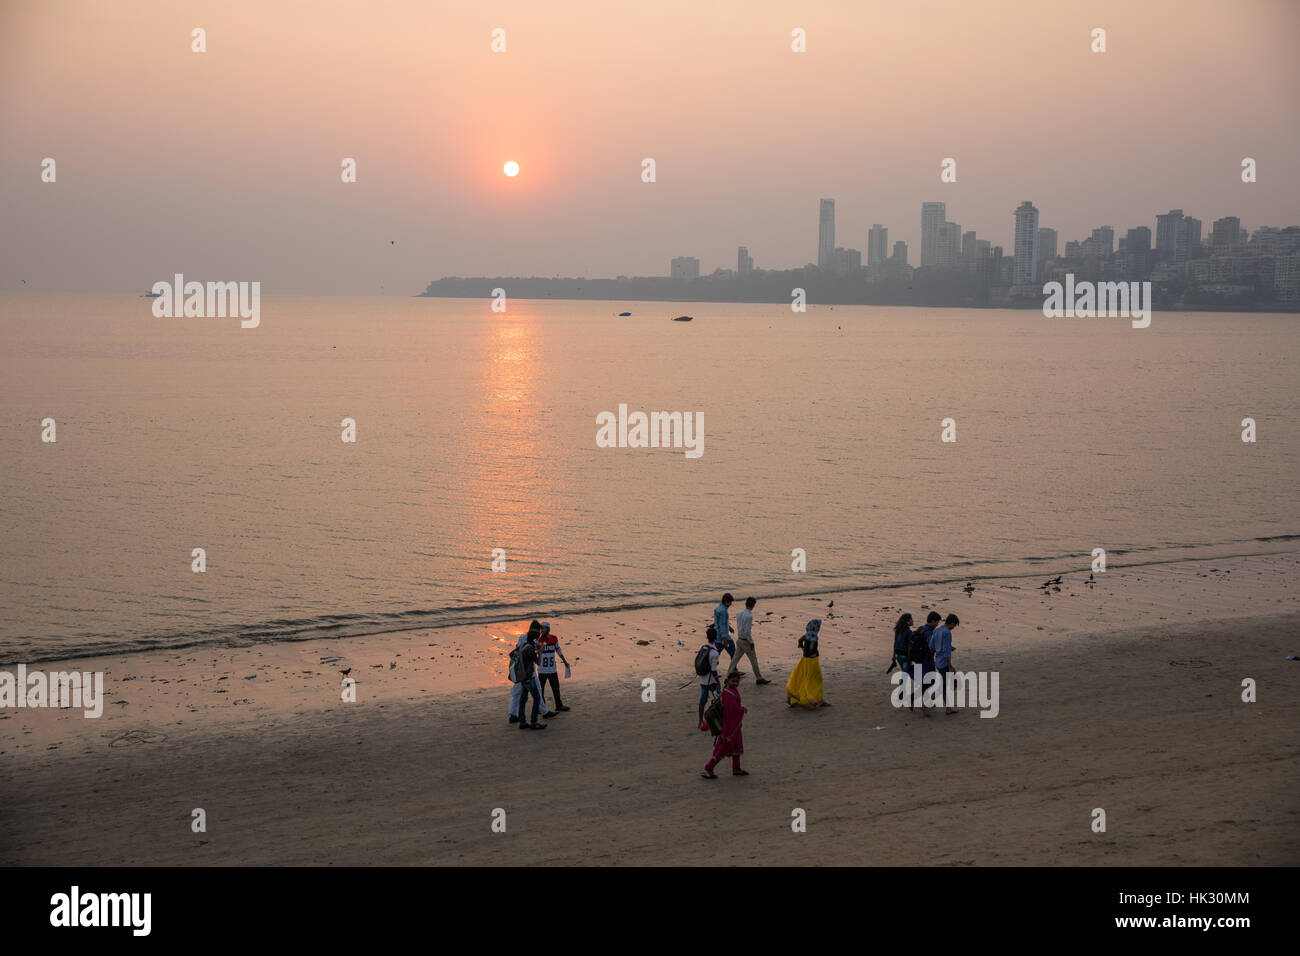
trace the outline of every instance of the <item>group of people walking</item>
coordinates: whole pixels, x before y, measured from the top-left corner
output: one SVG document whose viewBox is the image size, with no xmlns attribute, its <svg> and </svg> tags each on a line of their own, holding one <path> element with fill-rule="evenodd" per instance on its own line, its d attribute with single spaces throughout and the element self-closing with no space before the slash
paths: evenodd
<svg viewBox="0 0 1300 956">
<path fill-rule="evenodd" d="M 938 612 L 932 611 L 927 615 L 926 625 L 913 630 L 913 616 L 908 613 L 903 613 L 895 624 L 893 655 L 887 674 L 896 666 L 909 676 L 915 676 L 915 666 L 920 665 L 922 682 L 929 673 L 937 672 L 941 686 L 946 684 L 946 677 L 951 668 L 952 652 L 952 629 L 960 624 L 957 615 L 949 613 L 944 620 Z M 930 716 L 922 698 L 920 709 L 924 716 Z M 956 714 L 957 710 L 948 707 L 945 714 Z M 917 703 L 913 696 L 911 707 L 915 710 Z"/>
<path fill-rule="evenodd" d="M 564 662 L 566 679 L 572 670 L 560 647 L 557 636 L 551 634 L 550 623 L 533 620 L 527 632 L 519 636 L 515 649 L 510 654 L 509 674 L 512 684 L 509 723 L 518 725 L 521 730 L 545 730 L 548 724 L 538 722 L 539 712 L 547 720 L 571 708 L 562 704 L 557 660 Z M 547 683 L 552 689 L 555 705 L 552 709 L 547 705 L 544 695 Z M 532 703 L 530 720 L 525 720 L 525 708 L 531 696 Z"/>
<path fill-rule="evenodd" d="M 743 750 L 743 717 L 746 712 L 739 689 L 740 680 L 748 675 L 737 667 L 742 656 L 748 658 L 753 668 L 756 685 L 770 684 L 770 680 L 762 677 L 752 631 L 755 598 L 749 597 L 737 618 L 736 637 L 732 640 L 729 613 L 735 598 L 727 592 L 714 612 L 714 623 L 706 627 L 706 642 L 697 652 L 695 665 L 700 687 L 698 714 L 700 731 L 713 731 L 715 737 L 713 752 L 702 774 L 705 779 L 716 779 L 715 768 L 724 758 L 731 757 L 732 775 L 749 775 L 741 767 L 740 760 Z M 787 706 L 809 709 L 831 706 L 824 698 L 819 652 L 821 619 L 812 619 L 797 644 L 803 655 L 786 682 Z M 730 662 L 724 678 L 720 680 L 718 670 L 722 650 L 728 651 Z"/>
<path fill-rule="evenodd" d="M 757 600 L 751 596 L 737 619 L 736 639 L 732 642 L 729 610 L 735 599 L 728 592 L 714 611 L 714 623 L 706 627 L 706 642 L 697 652 L 695 665 L 700 687 L 698 716 L 700 731 L 713 731 L 714 749 L 701 775 L 706 779 L 716 779 L 715 769 L 723 759 L 731 758 L 732 775 L 748 775 L 739 762 L 743 753 L 743 719 L 747 709 L 743 704 L 738 684 L 747 675 L 736 668 L 742 655 L 749 658 L 759 685 L 771 683 L 761 676 L 752 632 L 753 612 Z M 894 628 L 894 653 L 889 670 L 896 666 L 913 676 L 918 665 L 922 676 L 937 672 L 939 681 L 945 681 L 952 663 L 952 630 L 961 623 L 955 613 L 944 617 L 931 611 L 924 626 L 913 630 L 913 616 L 906 613 L 899 618 Z M 787 706 L 808 709 L 827 707 L 819 656 L 821 619 L 811 619 L 797 645 L 802 653 L 786 684 Z M 725 677 L 720 682 L 718 670 L 721 651 L 726 650 L 731 658 Z M 928 717 L 930 712 L 921 704 L 922 713 Z"/>
</svg>

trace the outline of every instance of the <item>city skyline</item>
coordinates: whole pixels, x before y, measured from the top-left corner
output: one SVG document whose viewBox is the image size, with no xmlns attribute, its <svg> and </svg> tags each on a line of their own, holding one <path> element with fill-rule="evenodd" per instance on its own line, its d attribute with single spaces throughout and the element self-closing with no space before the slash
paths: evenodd
<svg viewBox="0 0 1300 956">
<path fill-rule="evenodd" d="M 1010 250 L 1014 237 L 1006 211 L 1030 196 L 1062 237 L 1081 237 L 1103 222 L 1122 230 L 1147 219 L 1128 212 L 1195 206 L 1203 222 L 1236 215 L 1248 223 L 1300 221 L 1300 138 L 1291 97 L 1299 82 L 1300 5 L 1246 0 L 1227 18 L 1213 2 L 964 3 L 942 0 L 926 7 L 762 2 L 704 7 L 675 0 L 614 16 L 594 1 L 545 7 L 509 0 L 483 11 L 405 0 L 390 5 L 407 28 L 378 45 L 355 42 L 369 30 L 364 9 L 269 5 L 251 33 L 229 5 L 203 0 L 181 7 L 156 0 L 54 6 L 17 0 L 0 8 L 0 186 L 9 227 L 0 238 L 0 288 L 136 290 L 170 274 L 258 278 L 269 292 L 388 294 L 418 291 L 431 275 L 659 275 L 670 258 L 689 252 L 710 270 L 748 245 L 758 266 L 809 261 L 806 219 L 810 199 L 835 197 L 837 247 L 864 250 L 872 223 L 884 224 L 920 264 L 919 201 L 943 201 L 959 226 Z M 70 30 L 64 8 L 85 11 L 90 28 Z M 1240 182 L 1242 158 L 1258 161 L 1258 183 Z M 206 29 L 206 53 L 191 51 L 191 30 Z M 57 183 L 40 179 L 45 158 L 58 161 Z M 1107 30 L 1106 52 L 1092 52 L 1092 29 Z M 356 182 L 340 181 L 340 162 L 356 162 Z M 806 52 L 791 50 L 795 28 L 806 32 Z M 493 29 L 506 31 L 504 52 L 492 52 Z M 944 159 L 953 159 L 953 181 L 941 181 Z M 643 179 L 645 159 L 655 161 L 653 181 Z"/>
<path fill-rule="evenodd" d="M 1184 269 L 1189 262 L 1208 256 L 1239 254 L 1245 250 L 1256 233 L 1264 231 L 1300 230 L 1300 225 L 1263 224 L 1250 231 L 1238 216 L 1225 216 L 1215 220 L 1203 237 L 1203 221 L 1178 209 L 1153 216 L 1157 226 L 1154 245 L 1150 226 L 1131 226 L 1116 246 L 1116 228 L 1111 224 L 1095 226 L 1084 240 L 1067 240 L 1063 252 L 1059 247 L 1059 230 L 1041 225 L 1040 211 L 1031 200 L 1023 200 L 1014 211 L 1013 240 L 1009 251 L 978 236 L 976 229 L 961 233 L 959 224 L 947 221 L 945 202 L 922 202 L 921 209 L 922 259 L 929 259 L 922 267 L 943 271 L 971 271 L 980 254 L 1000 249 L 1000 256 L 1015 264 L 1011 285 L 1026 287 L 1040 280 L 1042 265 L 1056 259 L 1107 259 L 1118 254 L 1140 257 L 1128 268 L 1143 273 L 1158 262 L 1168 261 Z M 829 273 L 844 274 L 847 270 L 837 253 L 861 254 L 859 249 L 836 246 L 835 199 L 819 199 L 817 262 L 758 266 L 748 246 L 739 247 L 739 257 L 747 266 L 736 272 L 796 270 L 814 265 Z M 874 222 L 867 236 L 867 270 L 890 263 L 909 266 L 906 242 L 897 240 L 893 257 L 887 255 L 889 226 Z M 689 258 L 694 278 L 709 272 L 701 270 L 699 257 L 674 258 L 670 275 L 680 279 L 677 263 Z M 1286 242 L 1286 251 L 1300 252 L 1300 243 Z M 731 271 L 721 265 L 713 274 Z"/>
</svg>

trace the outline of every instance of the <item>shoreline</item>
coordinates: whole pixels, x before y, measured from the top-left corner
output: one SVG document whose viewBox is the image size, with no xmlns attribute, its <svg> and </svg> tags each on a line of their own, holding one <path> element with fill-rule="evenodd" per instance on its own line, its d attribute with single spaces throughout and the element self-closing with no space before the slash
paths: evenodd
<svg viewBox="0 0 1300 956">
<path fill-rule="evenodd" d="M 12 660 L 0 659 L 0 670 L 13 668 L 20 663 L 34 665 L 156 653 L 272 646 L 323 641 L 354 640 L 423 631 L 437 632 L 455 628 L 501 625 L 520 621 L 518 614 L 490 611 L 486 615 L 397 626 L 376 624 L 376 628 L 340 633 L 347 625 L 340 625 L 333 634 L 311 633 L 301 637 L 273 636 L 266 640 L 253 635 L 198 639 L 186 642 L 101 649 L 82 647 L 71 653 L 38 654 Z M 851 586 L 827 586 L 767 596 L 764 601 L 825 597 L 941 587 L 965 582 L 982 583 L 1028 580 L 1032 577 L 1079 574 L 1079 566 L 1046 565 L 1055 558 L 1033 559 L 1016 559 L 1021 563 L 1041 560 L 1046 563 L 1031 576 L 1020 571 L 889 582 Z M 1252 540 L 1257 543 L 1278 543 L 1274 550 L 1228 551 L 1204 555 L 1179 555 L 1125 564 L 1114 559 L 1134 552 L 1118 551 L 1108 553 L 1106 574 L 1179 564 L 1292 554 L 1300 556 L 1300 548 L 1293 544 L 1300 536 L 1287 534 Z M 538 620 L 553 617 L 568 619 L 584 616 L 681 609 L 699 605 L 698 598 L 585 606 L 574 610 L 547 608 L 534 613 Z M 1230 548 L 1235 542 L 1221 544 L 1197 545 L 1196 549 Z M 1153 550 L 1179 551 L 1178 546 Z M 443 611 L 421 612 L 438 615 Z M 545 607 L 540 601 L 533 608 Z"/>
<path fill-rule="evenodd" d="M 153 726 L 188 727 L 275 721 L 284 716 L 483 693 L 508 694 L 507 655 L 529 618 L 516 618 L 507 622 L 406 630 L 366 636 L 145 651 L 44 662 L 27 668 L 46 672 L 69 669 L 104 673 L 103 717 L 87 720 L 78 712 L 46 708 L 0 708 L 0 755 L 13 758 L 38 748 L 106 739 L 126 727 Z M 823 618 L 823 655 L 829 665 L 850 658 L 884 670 L 892 652 L 892 626 L 902 608 L 922 619 L 926 610 L 956 611 L 964 622 L 954 638 L 959 668 L 966 648 L 1013 653 L 1174 621 L 1221 626 L 1269 612 L 1300 613 L 1300 594 L 1295 587 L 1300 551 L 1107 570 L 1089 587 L 1086 574 L 1065 575 L 1059 593 L 1040 588 L 1046 574 L 981 583 L 969 595 L 954 584 L 910 586 L 759 600 L 752 630 L 761 663 L 790 654 L 810 617 Z M 562 693 L 636 674 L 681 683 L 693 678 L 693 659 L 717 598 L 691 605 L 547 617 L 573 667 L 573 679 L 562 682 Z M 349 667 L 356 682 L 357 703 L 341 705 L 341 671 Z M 738 590 L 732 619 L 746 595 Z"/>
</svg>

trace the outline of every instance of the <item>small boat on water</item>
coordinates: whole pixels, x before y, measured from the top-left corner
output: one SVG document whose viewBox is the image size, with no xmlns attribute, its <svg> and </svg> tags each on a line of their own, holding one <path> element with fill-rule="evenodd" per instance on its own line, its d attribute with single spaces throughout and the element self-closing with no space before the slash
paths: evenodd
<svg viewBox="0 0 1300 956">
<path fill-rule="evenodd" d="M 673 317 L 672 321 L 677 322 L 688 322 L 693 321 L 693 316 L 683 315 L 682 316 Z"/>
<path fill-rule="evenodd" d="M 632 313 L 625 311 L 618 314 L 621 317 L 626 317 L 631 316 Z"/>
</svg>

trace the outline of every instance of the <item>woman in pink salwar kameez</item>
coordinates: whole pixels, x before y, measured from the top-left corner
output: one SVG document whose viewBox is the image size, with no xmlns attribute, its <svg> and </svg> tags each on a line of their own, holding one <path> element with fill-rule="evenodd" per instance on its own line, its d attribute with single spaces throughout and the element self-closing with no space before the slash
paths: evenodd
<svg viewBox="0 0 1300 956">
<path fill-rule="evenodd" d="M 712 759 L 707 762 L 701 776 L 707 779 L 717 779 L 713 770 L 723 758 L 730 756 L 732 765 L 732 775 L 749 775 L 740 765 L 740 757 L 743 752 L 742 722 L 746 709 L 742 704 L 738 687 L 740 679 L 746 674 L 737 671 L 727 675 L 726 684 L 721 696 L 723 707 L 723 728 L 715 743 Z"/>
</svg>

